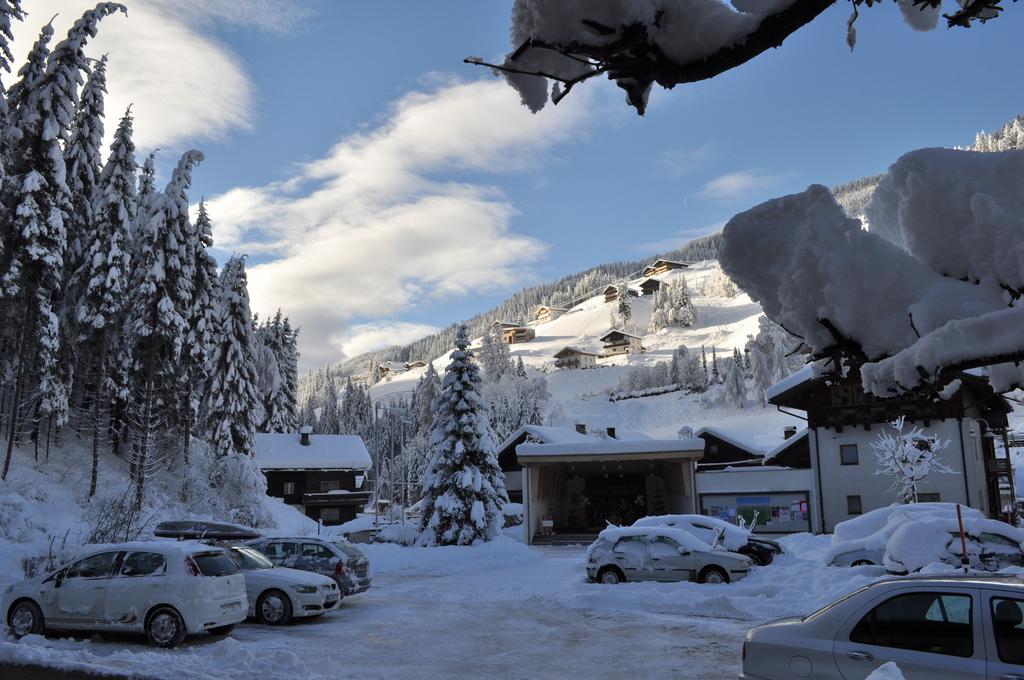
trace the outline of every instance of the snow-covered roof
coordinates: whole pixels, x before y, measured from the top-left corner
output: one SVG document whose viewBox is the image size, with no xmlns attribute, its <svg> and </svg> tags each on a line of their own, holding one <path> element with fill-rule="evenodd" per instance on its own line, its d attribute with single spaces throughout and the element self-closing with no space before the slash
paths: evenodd
<svg viewBox="0 0 1024 680">
<path fill-rule="evenodd" d="M 408 370 L 408 366 L 405 362 L 397 361 L 392 361 L 388 360 L 380 363 L 380 368 L 385 370 L 399 372 Z"/>
<path fill-rule="evenodd" d="M 566 427 L 525 425 L 514 432 L 496 448 L 502 452 L 525 434 L 535 441 L 544 444 L 589 443 L 605 441 L 607 437 L 607 427 L 588 427 L 588 433 L 581 433 L 573 427 Z M 639 431 L 621 430 L 616 430 L 616 438 L 631 441 L 642 441 L 652 439 L 647 435 Z"/>
<path fill-rule="evenodd" d="M 568 308 L 559 307 L 542 305 L 537 308 L 537 313 L 548 311 L 564 312 L 569 311 Z"/>
<path fill-rule="evenodd" d="M 754 455 L 762 455 L 764 450 L 751 442 L 740 439 L 734 432 L 728 431 L 713 427 L 702 427 L 694 433 L 697 438 L 704 434 L 708 434 L 724 441 L 731 445 L 744 450 Z"/>
<path fill-rule="evenodd" d="M 766 399 L 770 401 L 774 398 L 794 388 L 814 379 L 814 369 L 813 365 L 807 365 L 769 388 L 766 392 Z"/>
<path fill-rule="evenodd" d="M 616 334 L 637 339 L 642 339 L 641 336 L 635 335 L 634 334 L 619 330 L 612 330 L 607 333 L 600 338 L 599 337 L 599 341 L 603 342 L 607 339 Z"/>
<path fill-rule="evenodd" d="M 584 457 L 611 458 L 644 454 L 677 454 L 681 457 L 699 458 L 703 453 L 704 440 L 697 438 L 662 440 L 650 439 L 628 439 L 587 437 L 585 441 L 575 441 L 556 443 L 539 443 L 526 442 L 515 447 L 519 460 L 537 458 Z"/>
<path fill-rule="evenodd" d="M 794 434 L 781 442 L 775 447 L 764 453 L 763 458 L 763 464 L 766 466 L 778 455 L 807 436 L 808 432 L 807 428 L 802 428 Z"/>
<path fill-rule="evenodd" d="M 595 356 L 602 356 L 601 353 L 589 349 L 570 346 L 566 346 L 553 355 L 556 359 L 569 354 L 581 354 Z"/>
<path fill-rule="evenodd" d="M 256 437 L 256 459 L 262 469 L 336 469 L 369 470 L 373 465 L 362 438 L 354 435 L 337 435 L 315 434 L 310 436 L 310 445 L 303 446 L 298 435 L 285 433 L 258 433 Z"/>
<path fill-rule="evenodd" d="M 690 550 L 701 551 L 712 551 L 711 546 L 688 532 L 678 528 L 666 526 L 641 526 L 621 527 L 613 526 L 605 529 L 599 534 L 599 539 L 604 539 L 610 542 L 614 542 L 622 538 L 635 536 L 646 537 L 664 537 L 675 541 L 681 546 Z"/>
</svg>

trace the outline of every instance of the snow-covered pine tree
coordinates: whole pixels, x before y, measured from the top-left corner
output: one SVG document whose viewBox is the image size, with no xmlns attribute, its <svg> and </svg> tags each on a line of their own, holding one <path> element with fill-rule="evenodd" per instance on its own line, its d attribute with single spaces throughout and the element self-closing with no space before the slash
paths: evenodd
<svg viewBox="0 0 1024 680">
<path fill-rule="evenodd" d="M 734 360 L 726 364 L 725 371 L 724 392 L 723 394 L 725 402 L 730 405 L 744 408 L 747 395 L 746 384 L 741 363 Z"/>
<path fill-rule="evenodd" d="M 696 323 L 697 317 L 685 280 L 681 277 L 676 277 L 668 290 L 667 318 L 669 325 L 679 327 L 691 327 Z"/>
<path fill-rule="evenodd" d="M 297 431 L 298 425 L 298 354 L 297 341 L 299 330 L 292 328 L 288 317 L 284 317 L 281 323 L 281 352 L 278 357 L 279 365 L 283 382 L 283 387 L 280 393 L 280 431 L 287 432 Z"/>
<path fill-rule="evenodd" d="M 701 393 L 707 390 L 709 383 L 709 379 L 705 367 L 702 362 L 703 352 L 701 356 L 693 355 L 688 358 L 684 367 L 684 375 L 681 382 L 687 390 L 693 393 Z"/>
<path fill-rule="evenodd" d="M 220 294 L 217 307 L 214 345 L 209 364 L 209 387 L 207 393 L 207 428 L 210 435 L 210 442 L 216 455 L 223 458 L 234 456 L 252 456 L 260 403 L 255 387 L 256 379 L 253 351 L 255 341 L 252 327 L 244 257 L 234 256 L 225 264 L 220 277 Z"/>
<path fill-rule="evenodd" d="M 722 380 L 717 359 L 716 349 L 713 346 L 712 357 L 711 384 L 721 384 Z"/>
<path fill-rule="evenodd" d="M 34 111 L 26 105 L 29 93 L 36 91 L 46 72 L 46 63 L 50 54 L 50 42 L 54 34 L 52 20 L 42 28 L 38 37 L 18 73 L 18 78 L 7 91 L 4 106 L 5 117 L 2 133 L 4 161 L 14 161 L 10 157 L 14 146 L 20 142 L 26 129 L 30 129 L 33 125 Z M 5 172 L 11 172 L 10 168 L 5 168 Z"/>
<path fill-rule="evenodd" d="M 137 218 L 132 230 L 133 243 L 138 239 L 144 225 L 158 209 L 162 196 L 157 193 L 155 186 L 155 152 L 151 152 L 146 158 L 142 166 L 138 181 L 138 209 Z"/>
<path fill-rule="evenodd" d="M 632 296 L 627 294 L 619 296 L 617 310 L 618 315 L 623 330 L 628 332 L 630 327 L 632 316 Z"/>
<path fill-rule="evenodd" d="M 747 349 L 750 360 L 755 398 L 762 403 L 762 408 L 766 407 L 766 391 L 774 384 L 770 362 L 763 348 L 750 336 Z"/>
<path fill-rule="evenodd" d="M 689 360 L 688 349 L 684 346 L 679 346 L 673 353 L 669 373 L 671 382 L 677 384 L 683 384 L 685 377 L 685 369 L 686 365 Z"/>
<path fill-rule="evenodd" d="M 495 538 L 503 523 L 502 508 L 508 501 L 501 472 L 494 453 L 491 434 L 488 430 L 486 408 L 479 391 L 481 380 L 471 352 L 467 327 L 459 326 L 451 361 L 446 370 L 436 410 L 437 415 L 432 440 L 434 454 L 424 478 L 423 487 L 424 500 L 420 541 L 421 545 L 467 545 Z"/>
<path fill-rule="evenodd" d="M 706 350 L 703 344 L 701 347 L 701 357 L 702 367 L 706 377 L 708 374 L 708 367 L 706 355 Z"/>
<path fill-rule="evenodd" d="M 667 327 L 669 323 L 668 312 L 667 308 L 669 302 L 667 289 L 663 286 L 654 292 L 651 302 L 651 314 L 649 323 L 648 332 L 652 334 L 657 332 Z"/>
<path fill-rule="evenodd" d="M 414 417 L 416 421 L 416 432 L 420 435 L 428 439 L 432 430 L 434 419 L 434 409 L 437 398 L 440 392 L 440 379 L 432 362 L 428 362 L 425 373 L 418 382 L 413 395 L 412 408 Z"/>
<path fill-rule="evenodd" d="M 491 382 L 495 382 L 512 370 L 511 357 L 509 347 L 502 337 L 500 328 L 496 327 L 485 334 L 482 341 L 480 360 L 484 370 L 484 377 Z"/>
<path fill-rule="evenodd" d="M 284 321 L 279 308 L 273 318 L 257 328 L 257 340 L 271 354 L 258 364 L 264 415 L 260 428 L 260 432 L 289 432 L 293 426 L 289 425 L 292 398 L 289 396 L 287 374 L 289 368 L 285 365 L 290 359 L 289 337 L 284 327 Z"/>
<path fill-rule="evenodd" d="M 323 398 L 318 431 L 323 434 L 341 434 L 341 428 L 339 408 L 339 400 L 336 379 L 329 369 L 325 369 Z"/>
<path fill-rule="evenodd" d="M 11 63 L 15 60 L 9 45 L 13 41 L 12 20 L 22 21 L 25 15 L 22 9 L 20 0 L 1 0 L 0 5 L 0 69 L 7 72 L 11 72 Z"/>
<path fill-rule="evenodd" d="M 95 200 L 89 212 L 89 229 L 82 234 L 86 237 L 82 267 L 76 275 L 82 294 L 75 313 L 75 321 L 80 343 L 80 368 L 89 379 L 93 387 L 92 402 L 92 467 L 89 496 L 93 496 L 96 490 L 103 411 L 109 407 L 111 397 L 123 389 L 123 372 L 116 371 L 113 381 L 108 375 L 108 365 L 115 359 L 118 346 L 116 340 L 124 319 L 124 304 L 128 291 L 128 278 L 131 274 L 129 248 L 130 229 L 136 213 L 135 162 L 131 115 L 128 111 L 122 118 L 113 138 L 108 159 L 98 178 Z"/>
</svg>

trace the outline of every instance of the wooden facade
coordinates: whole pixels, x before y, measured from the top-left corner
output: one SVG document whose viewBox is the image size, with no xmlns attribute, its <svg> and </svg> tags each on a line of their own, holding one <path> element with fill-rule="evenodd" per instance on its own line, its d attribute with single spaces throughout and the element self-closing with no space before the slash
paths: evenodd
<svg viewBox="0 0 1024 680">
<path fill-rule="evenodd" d="M 536 335 L 536 331 L 532 328 L 523 326 L 515 326 L 517 327 L 505 328 L 502 329 L 502 340 L 509 345 L 528 342 L 534 339 Z"/>
<path fill-rule="evenodd" d="M 620 286 L 612 285 L 608 285 L 604 291 L 605 302 L 608 303 L 616 301 L 620 298 Z M 626 288 L 623 285 L 621 288 Z"/>
<path fill-rule="evenodd" d="M 558 307 L 544 306 L 539 306 L 535 314 L 535 320 L 539 323 L 546 323 L 558 318 L 567 312 L 568 309 Z"/>
<path fill-rule="evenodd" d="M 642 339 L 639 337 L 623 331 L 613 330 L 605 335 L 599 340 L 604 344 L 603 355 L 604 357 L 626 354 L 638 354 L 643 352 Z"/>
<path fill-rule="evenodd" d="M 652 295 L 661 289 L 665 285 L 657 279 L 652 278 L 648 278 L 639 285 L 640 291 L 642 296 Z"/>
<path fill-rule="evenodd" d="M 686 268 L 689 266 L 685 263 L 660 259 L 644 268 L 642 274 L 644 277 L 648 277 L 664 273 L 673 270 Z"/>
<path fill-rule="evenodd" d="M 579 369 L 592 368 L 596 367 L 599 354 L 567 346 L 554 355 L 556 369 Z"/>
<path fill-rule="evenodd" d="M 370 492 L 357 487 L 357 476 L 364 485 L 365 471 L 316 469 L 264 469 L 264 474 L 267 480 L 267 495 L 283 499 L 286 504 L 301 507 L 307 516 L 315 520 L 322 520 L 325 525 L 341 524 L 355 518 L 369 500 Z"/>
</svg>

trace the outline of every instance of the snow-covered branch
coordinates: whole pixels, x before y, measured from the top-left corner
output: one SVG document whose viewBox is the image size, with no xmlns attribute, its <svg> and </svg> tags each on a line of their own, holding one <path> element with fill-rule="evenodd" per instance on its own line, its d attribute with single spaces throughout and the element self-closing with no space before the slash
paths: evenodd
<svg viewBox="0 0 1024 680">
<path fill-rule="evenodd" d="M 879 467 L 874 474 L 894 477 L 890 490 L 898 493 L 903 503 L 912 503 L 918 501 L 918 484 L 933 472 L 948 474 L 959 474 L 954 470 L 940 461 L 939 454 L 950 444 L 949 440 L 942 440 L 934 435 L 926 435 L 921 427 L 916 425 L 904 433 L 905 417 L 901 416 L 890 424 L 895 433 L 883 431 L 875 442 L 871 443 Z"/>
</svg>

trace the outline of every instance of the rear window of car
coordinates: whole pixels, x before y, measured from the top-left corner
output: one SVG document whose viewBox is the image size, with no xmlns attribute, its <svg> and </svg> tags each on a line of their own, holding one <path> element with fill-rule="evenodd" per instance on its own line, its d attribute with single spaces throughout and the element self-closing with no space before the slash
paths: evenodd
<svg viewBox="0 0 1024 680">
<path fill-rule="evenodd" d="M 347 541 L 340 541 L 336 540 L 332 541 L 332 545 L 343 552 L 346 557 L 353 559 L 357 559 L 363 557 L 363 555 L 359 549 L 351 543 Z"/>
<path fill-rule="evenodd" d="M 223 552 L 205 552 L 190 555 L 204 576 L 221 576 L 237 574 L 239 570 L 236 564 Z"/>
</svg>

